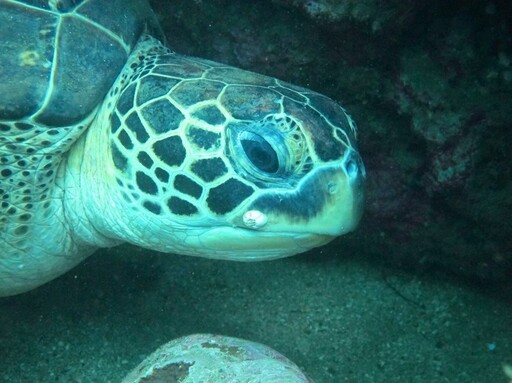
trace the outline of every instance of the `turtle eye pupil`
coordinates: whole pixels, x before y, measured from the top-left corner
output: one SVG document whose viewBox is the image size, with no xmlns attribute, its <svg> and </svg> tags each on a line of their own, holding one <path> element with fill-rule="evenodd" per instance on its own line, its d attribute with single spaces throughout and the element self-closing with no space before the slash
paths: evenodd
<svg viewBox="0 0 512 383">
<path fill-rule="evenodd" d="M 270 144 L 260 136 L 253 136 L 252 139 L 243 139 L 240 141 L 243 149 L 247 157 L 252 163 L 255 166 L 260 170 L 267 173 L 277 173 L 279 169 L 279 162 L 277 154 Z"/>
</svg>

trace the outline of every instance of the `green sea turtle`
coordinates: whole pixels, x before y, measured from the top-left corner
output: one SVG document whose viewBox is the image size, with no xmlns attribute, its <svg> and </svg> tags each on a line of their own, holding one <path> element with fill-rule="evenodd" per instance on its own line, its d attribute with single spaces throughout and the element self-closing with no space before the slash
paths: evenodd
<svg viewBox="0 0 512 383">
<path fill-rule="evenodd" d="M 259 260 L 289 256 L 323 244 L 357 226 L 362 210 L 364 167 L 355 147 L 356 129 L 353 121 L 338 104 L 317 93 L 274 79 L 214 62 L 173 53 L 153 36 L 160 37 L 159 26 L 148 4 L 142 0 L 4 0 L 0 2 L 0 247 L 0 297 L 17 294 L 34 288 L 66 272 L 98 248 L 128 242 L 159 251 L 233 260 Z M 250 355 L 255 344 L 223 338 L 199 339 L 199 359 L 216 346 L 232 363 L 235 355 Z M 186 337 L 172 346 L 183 347 L 190 341 Z M 262 359 L 284 360 L 270 353 Z M 172 367 L 153 371 L 172 372 Z M 139 381 L 159 381 L 148 377 Z"/>
<path fill-rule="evenodd" d="M 66 272 L 98 248 L 127 242 L 158 251 L 233 260 L 262 260 L 292 255 L 326 243 L 355 227 L 361 217 L 364 168 L 355 147 L 356 125 L 338 104 L 318 93 L 271 78 L 206 60 L 175 54 L 147 33 L 158 33 L 157 21 L 148 5 L 142 0 L 48 0 L 9 0 L 0 2 L 0 180 L 1 212 L 0 297 L 28 291 Z"/>
</svg>

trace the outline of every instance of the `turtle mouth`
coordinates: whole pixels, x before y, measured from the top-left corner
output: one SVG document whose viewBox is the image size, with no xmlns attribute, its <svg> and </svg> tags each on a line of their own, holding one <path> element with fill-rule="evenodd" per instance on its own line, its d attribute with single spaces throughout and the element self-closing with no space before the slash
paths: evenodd
<svg viewBox="0 0 512 383">
<path fill-rule="evenodd" d="M 222 228 L 221 227 L 211 229 L 199 236 L 198 240 L 205 252 L 204 254 L 195 254 L 215 259 L 242 261 L 252 261 L 269 260 L 292 256 L 326 244 L 334 239 L 337 236 L 309 233 L 301 233 L 280 231 L 274 232 L 261 232 L 240 228 Z"/>
</svg>

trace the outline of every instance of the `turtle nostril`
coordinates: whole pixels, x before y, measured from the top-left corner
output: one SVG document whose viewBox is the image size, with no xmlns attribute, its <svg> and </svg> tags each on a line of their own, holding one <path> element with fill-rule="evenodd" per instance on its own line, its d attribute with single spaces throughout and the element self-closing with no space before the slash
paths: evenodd
<svg viewBox="0 0 512 383">
<path fill-rule="evenodd" d="M 343 166 L 347 175 L 351 180 L 355 180 L 356 178 L 365 177 L 365 171 L 364 166 L 360 157 L 357 152 L 351 151 L 346 158 Z"/>
<path fill-rule="evenodd" d="M 357 176 L 358 172 L 358 167 L 355 161 L 351 159 L 345 163 L 345 169 L 347 174 L 350 178 L 354 178 Z"/>
<path fill-rule="evenodd" d="M 335 194 L 338 190 L 338 184 L 332 181 L 330 181 L 327 185 L 327 190 L 329 194 Z"/>
</svg>

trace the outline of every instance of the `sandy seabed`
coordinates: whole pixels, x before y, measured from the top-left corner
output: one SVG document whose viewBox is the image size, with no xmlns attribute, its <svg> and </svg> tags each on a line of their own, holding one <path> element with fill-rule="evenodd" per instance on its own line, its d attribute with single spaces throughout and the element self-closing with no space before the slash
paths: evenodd
<svg viewBox="0 0 512 383">
<path fill-rule="evenodd" d="M 117 382 L 159 345 L 182 335 L 201 332 L 216 333 L 249 339 L 269 345 L 292 359 L 318 383 L 365 382 L 444 382 L 491 383 L 507 382 L 501 366 L 512 361 L 512 308 L 510 296 L 497 290 L 483 289 L 443 276 L 413 274 L 369 262 L 354 255 L 343 255 L 342 238 L 329 246 L 293 258 L 261 263 L 238 263 L 160 254 L 128 246 L 98 252 L 84 263 L 61 278 L 26 294 L 0 299 L 0 382 Z"/>
</svg>

